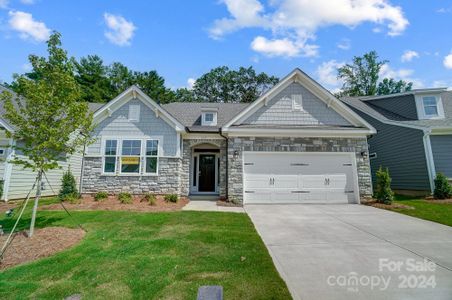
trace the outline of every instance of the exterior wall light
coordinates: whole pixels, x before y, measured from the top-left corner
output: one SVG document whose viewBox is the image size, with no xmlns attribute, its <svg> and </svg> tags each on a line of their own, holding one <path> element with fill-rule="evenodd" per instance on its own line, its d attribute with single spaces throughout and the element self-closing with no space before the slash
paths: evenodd
<svg viewBox="0 0 452 300">
<path fill-rule="evenodd" d="M 236 159 L 239 157 L 239 151 L 238 150 L 234 150 L 233 154 L 233 158 Z"/>
<path fill-rule="evenodd" d="M 364 159 L 367 159 L 368 158 L 368 154 L 367 151 L 363 151 L 362 150 L 361 155 Z"/>
</svg>

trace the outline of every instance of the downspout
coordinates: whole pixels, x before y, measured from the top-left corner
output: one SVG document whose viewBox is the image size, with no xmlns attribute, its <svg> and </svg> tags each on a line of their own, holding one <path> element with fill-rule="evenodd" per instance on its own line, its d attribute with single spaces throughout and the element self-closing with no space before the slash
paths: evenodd
<svg viewBox="0 0 452 300">
<path fill-rule="evenodd" d="M 226 192 L 225 197 L 226 195 L 226 200 L 228 200 L 228 187 L 229 183 L 228 172 L 229 156 L 228 151 L 229 146 L 228 143 L 228 137 L 224 135 L 223 136 L 222 129 L 220 128 L 219 134 L 225 139 L 226 143 L 226 172 L 225 176 L 226 184 Z"/>
<path fill-rule="evenodd" d="M 83 151 L 81 165 L 81 169 L 79 187 L 79 193 L 81 196 L 82 190 L 83 177 L 84 169 L 84 163 L 86 147 L 86 144 L 84 144 L 83 147 Z"/>
<path fill-rule="evenodd" d="M 434 189 L 434 180 L 436 176 L 435 164 L 434 163 L 433 156 L 430 139 L 431 130 L 424 130 L 424 134 L 423 139 L 425 153 L 427 166 L 429 177 L 431 193 L 433 193 Z"/>
</svg>

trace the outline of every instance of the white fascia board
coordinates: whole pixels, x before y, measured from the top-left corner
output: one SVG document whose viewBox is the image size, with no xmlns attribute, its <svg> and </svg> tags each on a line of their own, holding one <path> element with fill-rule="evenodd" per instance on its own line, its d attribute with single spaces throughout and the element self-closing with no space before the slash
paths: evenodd
<svg viewBox="0 0 452 300">
<path fill-rule="evenodd" d="M 287 137 L 340 137 L 347 138 L 354 137 L 365 138 L 369 135 L 374 134 L 368 129 L 339 130 L 325 129 L 272 129 L 250 128 L 229 128 L 224 132 L 228 137 L 235 136 L 242 136 L 265 137 L 272 137 L 276 136 Z"/>
<path fill-rule="evenodd" d="M 360 97 L 361 102 L 362 101 L 368 101 L 381 99 L 399 97 L 409 95 L 418 95 L 422 94 L 439 93 L 447 91 L 448 88 L 444 87 L 440 87 L 440 88 L 417 89 L 405 92 L 391 94 L 385 95 L 370 96 L 366 96 Z"/>
<path fill-rule="evenodd" d="M 177 132 L 184 132 L 185 128 L 182 124 L 173 117 L 162 108 L 153 100 L 142 91 L 137 86 L 133 85 L 104 106 L 94 113 L 93 118 L 97 123 L 99 123 L 110 115 L 114 111 L 120 108 L 122 104 L 131 99 L 139 99 L 146 105 L 155 112 L 158 112 L 158 117 L 163 117 L 164 120 L 175 128 Z"/>
<path fill-rule="evenodd" d="M 430 129 L 430 134 L 433 135 L 451 135 L 452 133 L 452 127 L 434 127 Z"/>
<path fill-rule="evenodd" d="M 221 134 L 215 133 L 182 133 L 182 138 L 185 139 L 219 139 L 223 140 L 225 138 L 220 135 Z"/>
<path fill-rule="evenodd" d="M 4 120 L 0 119 L 0 126 L 1 126 L 7 130 L 7 131 L 12 132 L 14 131 L 12 127 L 7 124 Z"/>
<path fill-rule="evenodd" d="M 253 113 L 259 108 L 264 105 L 274 96 L 286 87 L 293 82 L 298 82 L 316 96 L 327 105 L 331 107 L 353 125 L 358 126 L 363 126 L 369 128 L 373 133 L 377 133 L 374 127 L 367 122 L 328 91 L 306 74 L 297 68 L 266 93 L 255 101 L 241 112 L 234 118 L 227 123 L 223 128 L 227 128 L 238 122 L 242 121 Z"/>
</svg>

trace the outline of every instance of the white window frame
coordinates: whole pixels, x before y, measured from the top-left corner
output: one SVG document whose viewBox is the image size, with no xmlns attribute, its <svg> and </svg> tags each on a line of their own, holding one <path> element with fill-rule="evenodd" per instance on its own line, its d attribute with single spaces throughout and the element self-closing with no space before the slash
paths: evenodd
<svg viewBox="0 0 452 300">
<path fill-rule="evenodd" d="M 116 137 L 104 136 L 101 142 L 102 170 L 102 176 L 158 176 L 159 172 L 159 161 L 162 156 L 163 151 L 162 150 L 163 140 L 163 136 L 147 136 L 145 137 L 141 136 L 137 137 L 133 136 L 129 137 Z M 122 172 L 122 162 L 121 157 L 123 157 L 122 152 L 122 144 L 123 140 L 141 140 L 140 157 L 139 155 L 140 164 L 139 173 L 126 173 Z M 105 149 L 107 140 L 117 140 L 115 172 L 104 172 L 105 168 Z M 145 150 L 146 152 L 146 143 L 150 140 L 154 140 L 158 141 L 157 156 L 147 156 Z M 147 173 L 145 166 L 146 161 L 146 157 L 157 157 L 157 168 L 155 173 Z"/>
<path fill-rule="evenodd" d="M 128 120 L 131 122 L 139 122 L 140 118 L 140 105 L 138 104 L 131 104 L 129 105 Z M 134 115 L 135 114 L 137 115 Z"/>
<path fill-rule="evenodd" d="M 143 141 L 142 139 L 130 138 L 123 138 L 121 141 L 120 152 L 118 156 L 119 158 L 119 174 L 129 176 L 134 176 L 142 174 L 142 166 L 143 146 Z M 124 157 L 138 157 L 139 166 L 138 167 L 138 172 L 123 172 L 122 169 L 122 158 Z M 140 154 L 138 155 L 124 155 L 122 154 L 123 148 L 123 142 L 126 141 L 139 141 L 140 143 Z"/>
<path fill-rule="evenodd" d="M 0 157 L 3 156 L 5 156 L 6 152 L 6 148 L 0 147 Z"/>
<path fill-rule="evenodd" d="M 292 100 L 292 110 L 295 111 L 303 111 L 303 98 L 302 94 L 292 94 L 291 98 Z"/>
<path fill-rule="evenodd" d="M 203 112 L 202 113 L 202 122 L 201 122 L 203 126 L 213 126 L 217 125 L 217 112 L 215 111 L 205 111 Z M 206 115 L 208 114 L 212 114 L 213 118 L 213 120 L 211 121 L 207 121 L 206 119 Z"/>
<path fill-rule="evenodd" d="M 440 95 L 428 94 L 422 94 L 420 95 L 416 95 L 416 106 L 418 114 L 418 118 L 421 120 L 424 119 L 443 119 L 444 117 L 444 111 L 442 101 Z M 436 101 L 437 113 L 436 115 L 427 115 L 425 112 L 424 98 L 426 98 L 427 97 L 434 97 Z"/>
</svg>

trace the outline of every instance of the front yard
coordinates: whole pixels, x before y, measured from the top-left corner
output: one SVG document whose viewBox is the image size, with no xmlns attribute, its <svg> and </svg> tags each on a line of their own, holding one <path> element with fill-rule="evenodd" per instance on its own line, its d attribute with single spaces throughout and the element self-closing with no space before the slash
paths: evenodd
<svg viewBox="0 0 452 300">
<path fill-rule="evenodd" d="M 396 196 L 394 203 L 399 204 L 405 205 L 412 208 L 392 208 L 391 210 L 404 214 L 423 219 L 439 223 L 450 226 L 452 226 L 452 202 L 446 202 L 431 200 L 426 200 L 423 198 L 419 198 L 407 196 L 397 195 Z"/>
<path fill-rule="evenodd" d="M 72 248 L 47 258 L 8 269 L 0 273 L 0 299 L 18 299 L 30 297 L 40 299 L 61 299 L 73 294 L 81 294 L 83 298 L 98 298 L 129 299 L 133 298 L 152 299 L 195 299 L 198 287 L 202 285 L 222 285 L 224 289 L 225 299 L 291 299 L 290 295 L 285 284 L 278 274 L 264 245 L 246 214 L 206 212 L 181 212 L 147 213 L 110 211 L 80 211 L 71 213 L 76 221 L 82 224 L 88 231 L 81 243 Z M 74 221 L 66 215 L 64 211 L 39 211 L 37 222 L 39 227 L 60 226 L 75 228 Z M 5 230 L 11 227 L 14 220 L 5 218 L 3 211 L 0 220 Z M 22 230 L 29 224 L 29 214 L 21 224 Z"/>
</svg>

